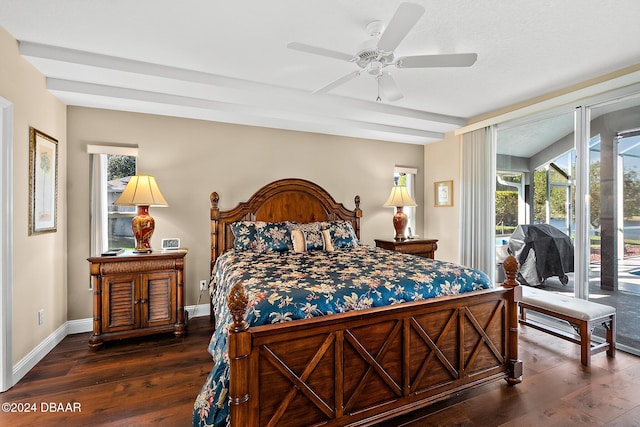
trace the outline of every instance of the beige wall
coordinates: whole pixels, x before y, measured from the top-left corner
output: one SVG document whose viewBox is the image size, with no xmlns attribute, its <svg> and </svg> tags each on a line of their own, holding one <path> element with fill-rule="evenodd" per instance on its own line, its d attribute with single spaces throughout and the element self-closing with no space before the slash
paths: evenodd
<svg viewBox="0 0 640 427">
<path fill-rule="evenodd" d="M 424 223 L 425 237 L 439 239 L 436 255 L 437 259 L 453 262 L 459 262 L 458 250 L 459 246 L 460 166 L 460 138 L 450 132 L 445 135 L 445 140 L 435 143 L 429 144 L 424 147 L 425 188 L 424 213 Z M 434 182 L 453 180 L 453 207 L 434 207 Z"/>
<path fill-rule="evenodd" d="M 18 362 L 67 320 L 67 289 L 66 234 L 67 230 L 66 175 L 66 107 L 46 90 L 44 77 L 19 55 L 17 42 L 0 26 L 0 96 L 13 103 L 13 170 L 13 239 L 13 325 L 12 358 L 13 364 Z M 58 203 L 57 232 L 28 237 L 29 182 L 29 129 L 30 125 L 58 140 L 59 157 L 58 162 Z M 39 309 L 44 309 L 45 320 L 43 325 L 38 325 L 38 313 Z"/>
<path fill-rule="evenodd" d="M 229 209 L 248 198 L 263 185 L 276 179 L 293 177 L 307 179 L 319 184 L 350 209 L 354 207 L 353 197 L 360 194 L 363 213 L 361 236 L 364 243 L 373 244 L 374 238 L 393 238 L 392 209 L 382 207 L 391 190 L 394 165 L 413 166 L 419 169 L 416 192 L 418 205 L 423 206 L 423 146 L 351 138 L 123 112 L 74 107 L 68 108 L 68 173 L 69 229 L 68 235 L 69 305 L 69 320 L 91 317 L 92 311 L 87 258 L 89 254 L 89 160 L 86 151 L 87 144 L 134 144 L 139 146 L 138 172 L 155 176 L 162 191 L 170 206 L 165 208 L 151 208 L 151 214 L 156 220 L 156 230 L 152 239 L 152 247 L 158 247 L 163 237 L 180 237 L 182 245 L 189 248 L 186 276 L 186 305 L 196 304 L 198 299 L 198 281 L 209 277 L 209 196 L 212 191 L 219 192 L 221 209 Z M 422 217 L 420 213 L 417 228 L 418 233 L 422 233 Z"/>
</svg>

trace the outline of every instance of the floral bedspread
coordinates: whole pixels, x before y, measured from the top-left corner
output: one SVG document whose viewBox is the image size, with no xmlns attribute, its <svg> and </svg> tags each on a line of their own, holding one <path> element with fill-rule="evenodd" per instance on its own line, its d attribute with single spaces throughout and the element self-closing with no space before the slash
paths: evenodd
<svg viewBox="0 0 640 427">
<path fill-rule="evenodd" d="M 280 252 L 227 251 L 218 259 L 212 279 L 215 283 L 212 294 L 216 324 L 208 349 L 213 358 L 213 368 L 195 401 L 193 416 L 193 426 L 228 426 L 228 387 L 229 369 L 227 347 L 227 331 L 231 322 L 231 316 L 226 304 L 226 296 L 234 283 L 243 281 L 249 300 L 247 320 L 251 326 L 283 322 L 369 308 L 456 294 L 494 287 L 487 274 L 455 264 L 407 255 L 367 246 L 360 246 L 332 251 Z"/>
</svg>

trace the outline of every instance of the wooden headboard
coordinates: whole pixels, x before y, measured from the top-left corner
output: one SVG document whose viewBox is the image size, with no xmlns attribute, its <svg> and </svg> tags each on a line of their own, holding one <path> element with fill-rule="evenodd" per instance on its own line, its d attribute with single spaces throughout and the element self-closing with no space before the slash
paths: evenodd
<svg viewBox="0 0 640 427">
<path fill-rule="evenodd" d="M 233 209 L 226 211 L 222 211 L 218 208 L 219 196 L 217 192 L 211 193 L 211 208 L 210 212 L 211 226 L 211 269 L 213 269 L 217 257 L 226 250 L 233 247 L 234 238 L 230 225 L 237 221 L 259 221 L 272 222 L 291 221 L 303 223 L 321 221 L 344 220 L 352 222 L 356 235 L 360 239 L 360 219 L 362 215 L 359 196 L 354 196 L 355 210 L 349 210 L 341 203 L 336 202 L 332 196 L 321 187 L 314 183 L 306 180 L 289 178 L 271 182 L 260 189 L 246 202 L 241 202 Z"/>
</svg>

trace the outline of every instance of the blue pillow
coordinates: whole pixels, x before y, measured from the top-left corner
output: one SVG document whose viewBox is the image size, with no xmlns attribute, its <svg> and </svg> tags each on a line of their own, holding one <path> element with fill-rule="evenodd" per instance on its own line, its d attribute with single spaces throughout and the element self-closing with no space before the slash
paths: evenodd
<svg viewBox="0 0 640 427">
<path fill-rule="evenodd" d="M 279 223 L 265 223 L 264 226 L 256 228 L 261 251 L 266 252 L 274 252 L 272 251 L 280 252 L 287 251 L 293 248 L 292 243 L 291 232 L 288 224 L 284 222 Z"/>
<path fill-rule="evenodd" d="M 355 247 L 360 245 L 352 225 L 351 221 L 330 221 L 327 228 L 329 232 L 331 243 L 334 249 L 342 248 Z"/>
<path fill-rule="evenodd" d="M 234 235 L 234 249 L 239 250 L 259 251 L 260 247 L 257 230 L 259 225 L 255 222 L 249 221 L 239 221 L 231 224 L 231 230 Z"/>
</svg>

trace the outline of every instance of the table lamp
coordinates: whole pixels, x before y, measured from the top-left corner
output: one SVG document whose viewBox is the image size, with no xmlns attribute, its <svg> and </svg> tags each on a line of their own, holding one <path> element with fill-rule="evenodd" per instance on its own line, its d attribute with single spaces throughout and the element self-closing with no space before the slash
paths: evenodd
<svg viewBox="0 0 640 427">
<path fill-rule="evenodd" d="M 393 223 L 395 231 L 395 241 L 401 241 L 406 239 L 405 232 L 408 220 L 407 216 L 403 211 L 403 207 L 413 207 L 417 206 L 416 202 L 411 198 L 405 185 L 397 185 L 393 187 L 390 196 L 383 206 L 396 208 L 396 212 L 393 218 Z"/>
<path fill-rule="evenodd" d="M 114 203 L 115 205 L 130 206 L 137 206 L 138 209 L 137 214 L 132 220 L 132 229 L 136 243 L 133 253 L 145 253 L 152 252 L 150 241 L 154 231 L 155 225 L 155 221 L 149 214 L 149 206 L 168 206 L 153 176 L 141 174 L 131 177 L 120 197 Z"/>
</svg>

